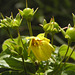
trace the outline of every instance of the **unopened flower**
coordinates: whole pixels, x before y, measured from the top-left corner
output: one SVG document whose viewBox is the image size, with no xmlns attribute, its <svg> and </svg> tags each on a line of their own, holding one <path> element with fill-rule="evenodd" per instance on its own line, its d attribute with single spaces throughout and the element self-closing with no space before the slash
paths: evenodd
<svg viewBox="0 0 75 75">
<path fill-rule="evenodd" d="M 22 16 L 27 20 L 31 20 L 31 19 L 35 13 L 38 9 L 38 7 L 34 12 L 34 9 L 29 8 L 25 8 L 23 11 L 19 9 L 19 12 L 21 15 Z"/>
</svg>

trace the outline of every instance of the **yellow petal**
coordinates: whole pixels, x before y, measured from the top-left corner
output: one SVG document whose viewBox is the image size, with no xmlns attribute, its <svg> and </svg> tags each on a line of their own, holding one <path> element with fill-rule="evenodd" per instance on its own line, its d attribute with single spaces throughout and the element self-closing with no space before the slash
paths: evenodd
<svg viewBox="0 0 75 75">
<path fill-rule="evenodd" d="M 35 37 L 33 36 L 29 37 L 26 37 L 26 39 L 33 39 Z"/>
<path fill-rule="evenodd" d="M 41 50 L 40 46 L 36 47 L 32 46 L 31 48 L 33 53 L 34 53 L 35 57 L 40 61 L 48 60 L 46 59 L 48 58 L 44 56 L 46 55 L 44 55 L 42 50 Z"/>
<path fill-rule="evenodd" d="M 38 34 L 37 37 L 41 39 L 39 40 L 43 40 L 49 42 L 50 42 L 50 40 L 44 37 L 45 33 L 40 33 L 42 34 Z"/>
<path fill-rule="evenodd" d="M 43 61 L 48 60 L 51 56 L 52 51 L 54 51 L 54 47 L 49 43 L 50 40 L 44 37 L 40 37 L 44 35 L 39 36 L 41 35 L 36 36 L 38 37 L 30 37 L 32 38 L 30 42 L 28 50 L 28 54 L 30 54 L 31 49 L 38 61 Z"/>
<path fill-rule="evenodd" d="M 49 43 L 45 41 L 42 41 L 42 43 L 41 48 L 43 53 L 47 59 L 48 60 L 51 56 L 52 51 L 54 51 L 54 50 L 53 46 Z"/>
</svg>

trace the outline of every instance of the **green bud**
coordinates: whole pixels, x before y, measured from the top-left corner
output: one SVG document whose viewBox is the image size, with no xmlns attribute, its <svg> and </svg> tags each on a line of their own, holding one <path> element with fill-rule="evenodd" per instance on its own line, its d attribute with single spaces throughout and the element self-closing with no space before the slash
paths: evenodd
<svg viewBox="0 0 75 75">
<path fill-rule="evenodd" d="M 58 33 L 59 31 L 59 26 L 57 22 L 50 22 L 50 23 L 52 27 L 51 32 Z"/>
<path fill-rule="evenodd" d="M 43 25 L 42 26 L 45 32 L 50 33 L 50 32 L 53 33 L 58 33 L 59 31 L 59 26 L 57 22 L 55 22 L 54 18 L 51 18 L 50 22 L 48 24 L 44 18 Z"/>
<path fill-rule="evenodd" d="M 1 24 L 0 25 L 3 27 L 11 27 L 11 22 L 9 18 L 10 17 L 6 18 L 8 17 L 4 18 L 5 19 L 1 20 Z"/>
<path fill-rule="evenodd" d="M 33 9 L 29 8 L 25 8 L 23 11 L 19 9 L 19 13 L 22 14 L 20 15 L 24 17 L 22 18 L 25 18 L 27 20 L 31 20 L 31 19 L 37 10 L 36 8 L 35 12 Z"/>
<path fill-rule="evenodd" d="M 45 32 L 49 33 L 50 31 L 50 24 L 48 23 L 44 25 L 43 24 L 43 28 Z"/>
<path fill-rule="evenodd" d="M 21 23 L 22 19 L 21 20 L 19 12 L 16 16 L 16 18 L 12 18 L 13 16 L 12 15 L 9 17 L 4 18 L 1 20 L 0 27 L 1 28 L 5 27 L 5 28 L 9 27 L 10 28 L 19 27 Z"/>
<path fill-rule="evenodd" d="M 18 27 L 19 26 L 19 22 L 15 19 L 14 19 L 11 21 L 12 27 Z"/>
<path fill-rule="evenodd" d="M 33 14 L 34 10 L 30 8 L 26 8 L 23 10 L 24 16 L 23 14 L 24 18 L 29 19 L 32 17 L 33 17 L 34 13 Z"/>
<path fill-rule="evenodd" d="M 75 42 L 75 28 L 73 27 L 71 27 L 66 30 L 66 34 L 65 38 L 66 38 L 72 41 L 73 42 Z"/>
<path fill-rule="evenodd" d="M 7 22 L 7 19 L 3 19 L 2 21 L 1 19 L 1 23 L 3 23 Z"/>
</svg>

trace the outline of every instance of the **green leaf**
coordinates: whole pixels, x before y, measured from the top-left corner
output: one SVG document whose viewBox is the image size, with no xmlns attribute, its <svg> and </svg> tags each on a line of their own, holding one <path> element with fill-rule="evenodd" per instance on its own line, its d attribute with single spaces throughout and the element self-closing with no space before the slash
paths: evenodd
<svg viewBox="0 0 75 75">
<path fill-rule="evenodd" d="M 7 41 L 6 39 L 2 45 L 2 49 L 3 51 L 7 49 L 9 45 L 10 48 L 11 46 L 11 42 L 12 40 L 11 39 L 7 39 Z"/>
<path fill-rule="evenodd" d="M 65 45 L 62 45 L 59 49 L 59 54 L 62 56 L 64 56 L 67 50 L 68 46 L 64 44 Z M 68 57 L 71 53 L 72 51 L 72 48 L 70 46 L 67 54 Z M 73 55 L 72 53 L 71 58 L 75 60 L 75 52 L 73 52 Z"/>
<path fill-rule="evenodd" d="M 16 40 L 15 38 L 13 42 L 11 39 L 7 39 L 3 44 L 2 46 L 3 50 L 0 55 L 0 68 L 6 68 L 16 70 L 24 70 L 24 67 L 21 56 L 19 55 L 18 54 L 14 49 L 17 49 L 13 47 L 16 45 L 18 45 L 20 50 L 21 50 L 21 48 L 19 44 L 18 43 L 18 38 L 16 38 Z M 23 53 L 23 56 L 25 60 L 26 68 L 28 72 L 35 73 L 36 69 L 35 70 L 35 65 L 28 60 L 27 61 L 28 55 L 27 51 L 28 45 L 28 41 L 25 36 L 23 36 L 21 37 L 25 48 L 22 53 Z M 15 52 L 14 53 L 14 51 L 15 51 Z M 13 53 L 12 54 L 12 52 L 13 52 Z M 15 55 L 16 55 L 16 56 L 15 57 Z"/>
<path fill-rule="evenodd" d="M 35 75 L 46 75 L 43 73 L 38 73 Z"/>
<path fill-rule="evenodd" d="M 27 48 L 28 44 L 28 42 L 30 40 L 26 39 L 26 36 L 21 36 L 22 40 L 22 42 L 21 43 L 20 37 L 13 39 L 15 41 L 13 41 L 10 39 L 5 40 L 3 44 L 2 43 L 2 47 L 3 51 L 7 49 L 8 46 L 12 48 L 13 48 L 12 44 L 15 45 L 19 45 L 21 48 L 22 44 L 23 41 L 24 46 Z"/>
<path fill-rule="evenodd" d="M 75 73 L 75 64 L 71 63 L 66 63 L 65 68 L 66 71 L 74 71 Z"/>
<path fill-rule="evenodd" d="M 15 57 L 16 56 L 23 54 L 24 59 L 27 59 L 28 57 L 28 51 L 27 53 L 28 45 L 28 41 L 25 36 L 21 36 L 22 40 L 22 43 L 20 37 L 14 39 L 14 41 L 13 41 L 10 39 L 5 40 L 2 46 L 3 51 L 4 51 L 9 47 L 10 52 L 11 50 L 11 55 L 12 53 Z M 22 44 L 23 41 L 23 46 Z M 24 49 L 23 47 L 24 44 Z"/>
<path fill-rule="evenodd" d="M 3 51 L 0 55 L 0 68 L 7 68 L 17 70 L 23 70 L 23 66 L 21 61 L 17 60 L 13 57 L 11 57 L 10 53 L 9 55 L 10 51 L 8 50 Z"/>
<path fill-rule="evenodd" d="M 8 71 L 7 71 L 0 73 L 0 75 L 24 75 L 24 72 L 14 71 L 10 71 L 12 70 Z"/>
<path fill-rule="evenodd" d="M 22 60 L 22 58 L 17 58 L 12 55 L 10 55 L 10 50 L 7 49 L 7 50 L 1 52 L 0 57 L 0 68 L 5 68 L 10 69 L 23 71 L 24 70 L 24 66 Z M 29 61 L 25 61 L 27 71 L 33 73 L 35 73 L 36 72 L 35 65 Z"/>
<path fill-rule="evenodd" d="M 66 63 L 64 68 L 64 72 L 68 75 L 75 75 L 75 64 L 71 63 Z"/>
</svg>

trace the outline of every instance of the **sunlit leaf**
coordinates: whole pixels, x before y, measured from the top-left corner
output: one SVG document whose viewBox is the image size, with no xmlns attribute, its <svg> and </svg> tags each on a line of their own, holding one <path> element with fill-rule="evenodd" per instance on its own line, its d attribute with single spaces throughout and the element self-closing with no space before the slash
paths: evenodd
<svg viewBox="0 0 75 75">
<path fill-rule="evenodd" d="M 62 56 L 64 56 L 67 50 L 68 46 L 64 44 L 65 45 L 62 45 L 59 49 L 59 54 Z M 72 48 L 70 46 L 67 54 L 68 57 L 71 53 L 72 51 Z M 75 60 L 75 52 L 73 52 L 73 55 L 72 53 L 71 58 Z"/>
<path fill-rule="evenodd" d="M 5 68 L 14 70 L 18 70 L 23 71 L 24 70 L 24 66 L 22 60 L 22 58 L 17 58 L 12 55 L 10 55 L 10 50 L 7 50 L 3 51 L 0 55 L 0 68 Z M 26 68 L 28 72 L 35 73 L 36 69 L 35 70 L 35 65 L 28 61 L 25 61 Z"/>
</svg>

